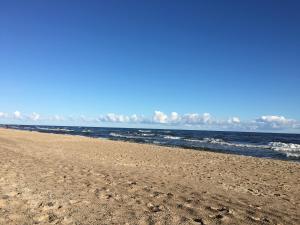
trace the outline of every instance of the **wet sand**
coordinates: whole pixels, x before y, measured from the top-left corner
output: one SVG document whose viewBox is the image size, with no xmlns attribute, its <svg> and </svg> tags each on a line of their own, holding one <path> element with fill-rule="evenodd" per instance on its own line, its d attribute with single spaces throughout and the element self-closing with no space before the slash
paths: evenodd
<svg viewBox="0 0 300 225">
<path fill-rule="evenodd" d="M 104 140 L 75 136 L 37 133 L 35 132 L 0 129 L 0 224 L 122 224 L 296 224 L 300 224 L 300 163 L 256 158 L 150 145 Z"/>
</svg>

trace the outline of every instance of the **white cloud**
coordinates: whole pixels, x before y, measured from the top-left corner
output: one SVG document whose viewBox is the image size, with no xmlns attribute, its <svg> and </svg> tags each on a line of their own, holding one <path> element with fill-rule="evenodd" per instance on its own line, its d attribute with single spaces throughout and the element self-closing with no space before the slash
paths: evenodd
<svg viewBox="0 0 300 225">
<path fill-rule="evenodd" d="M 182 117 L 182 121 L 181 122 L 185 124 L 192 124 L 196 125 L 203 124 L 209 124 L 213 123 L 213 121 L 212 117 L 209 113 L 205 113 L 201 115 L 197 113 L 193 113 L 191 114 L 186 114 Z"/>
<path fill-rule="evenodd" d="M 0 112 L 0 118 L 6 118 L 7 116 L 7 114 L 3 112 Z"/>
<path fill-rule="evenodd" d="M 97 120 L 101 122 L 122 123 L 157 124 L 167 124 L 175 126 L 188 126 L 198 128 L 214 129 L 235 130 L 260 130 L 289 129 L 300 129 L 300 123 L 295 120 L 287 119 L 282 116 L 263 116 L 253 121 L 241 121 L 239 117 L 235 116 L 230 118 L 226 120 L 218 120 L 212 117 L 211 113 L 205 113 L 201 114 L 195 113 L 190 113 L 182 115 L 176 112 L 173 112 L 168 115 L 161 111 L 156 110 L 152 116 L 152 120 L 135 114 L 128 116 L 110 113 L 105 116 L 102 116 Z"/>
<path fill-rule="evenodd" d="M 100 116 L 98 119 L 99 121 L 104 122 L 120 123 L 129 122 L 129 120 L 130 120 L 128 116 L 121 115 L 113 113 L 108 113 L 108 114 L 104 116 Z"/>
<path fill-rule="evenodd" d="M 160 123 L 178 125 L 199 125 L 210 124 L 214 123 L 214 121 L 212 117 L 209 113 L 203 113 L 202 115 L 195 113 L 193 113 L 181 115 L 176 112 L 173 112 L 169 115 L 166 114 L 160 111 L 155 111 L 153 117 L 153 122 L 156 123 Z"/>
<path fill-rule="evenodd" d="M 19 111 L 15 111 L 14 114 L 14 118 L 17 119 L 21 119 L 22 117 L 20 112 Z"/>
<path fill-rule="evenodd" d="M 57 121 L 58 122 L 66 120 L 65 119 L 65 118 L 59 115 L 56 115 L 52 116 L 48 119 L 51 121 Z"/>
<path fill-rule="evenodd" d="M 181 116 L 176 112 L 172 112 L 170 115 L 169 121 L 172 123 L 176 123 L 180 122 L 181 118 Z"/>
<path fill-rule="evenodd" d="M 107 115 L 110 121 L 113 122 L 121 122 L 119 123 L 127 122 L 129 121 L 129 117 L 128 116 L 113 114 L 115 113 L 111 113 Z"/>
<path fill-rule="evenodd" d="M 135 123 L 139 123 L 146 122 L 146 120 L 143 116 L 139 116 L 136 114 L 132 114 L 134 115 L 131 115 L 129 119 L 131 121 L 129 122 Z"/>
<path fill-rule="evenodd" d="M 139 122 L 139 117 L 135 114 L 133 114 L 130 118 L 131 121 L 134 122 Z"/>
<path fill-rule="evenodd" d="M 258 128 L 267 129 L 276 129 L 291 128 L 296 126 L 297 128 L 298 123 L 296 120 L 285 118 L 284 116 L 274 115 L 269 115 L 265 116 L 262 116 L 254 121 Z"/>
<path fill-rule="evenodd" d="M 193 114 L 185 114 L 183 117 L 183 121 L 184 119 L 185 123 L 190 124 L 195 124 L 200 122 L 201 121 L 201 117 L 200 115 L 196 113 L 191 113 Z"/>
<path fill-rule="evenodd" d="M 228 123 L 231 124 L 240 124 L 240 122 L 241 122 L 239 117 L 232 117 L 228 119 Z"/>
<path fill-rule="evenodd" d="M 34 112 L 29 116 L 30 121 L 31 120 L 36 121 L 40 119 L 40 115 Z"/>
<path fill-rule="evenodd" d="M 23 122 L 38 121 L 42 123 L 51 122 L 58 125 L 64 123 L 70 124 L 91 125 L 101 125 L 98 123 L 107 123 L 140 124 L 140 125 L 144 124 L 154 126 L 167 125 L 172 126 L 175 128 L 182 128 L 186 126 L 196 129 L 228 130 L 259 131 L 285 130 L 290 132 L 295 131 L 300 132 L 300 121 L 292 119 L 279 115 L 265 115 L 253 120 L 242 120 L 236 116 L 230 117 L 227 119 L 217 119 L 209 113 L 205 113 L 201 114 L 195 113 L 180 114 L 176 112 L 171 112 L 170 115 L 156 109 L 154 112 L 152 117 L 145 117 L 141 115 L 134 114 L 130 115 L 125 115 L 113 113 L 109 113 L 103 116 L 97 118 L 93 117 L 87 117 L 83 115 L 79 116 L 67 116 L 65 117 L 57 115 L 51 116 L 42 116 L 35 112 L 25 115 L 18 111 L 9 114 L 4 112 L 0 112 L 1 121 L 6 120 L 9 122 L 16 120 L 22 120 Z"/>
<path fill-rule="evenodd" d="M 273 115 L 269 115 L 267 116 L 263 116 L 257 120 L 261 122 L 273 123 L 286 124 L 291 122 L 294 120 L 288 119 L 287 119 L 283 116 Z"/>
<path fill-rule="evenodd" d="M 111 113 L 107 113 L 109 114 L 99 116 L 96 120 L 96 121 L 101 122 L 121 123 L 149 123 L 149 119 L 143 117 L 136 114 L 134 114 L 130 116 L 119 114 Z"/>
<path fill-rule="evenodd" d="M 212 119 L 211 115 L 209 113 L 205 113 L 202 115 L 202 119 L 204 123 L 210 123 Z"/>
<path fill-rule="evenodd" d="M 168 121 L 168 116 L 162 112 L 160 111 L 155 111 L 153 117 L 153 121 L 157 123 L 167 123 Z"/>
</svg>

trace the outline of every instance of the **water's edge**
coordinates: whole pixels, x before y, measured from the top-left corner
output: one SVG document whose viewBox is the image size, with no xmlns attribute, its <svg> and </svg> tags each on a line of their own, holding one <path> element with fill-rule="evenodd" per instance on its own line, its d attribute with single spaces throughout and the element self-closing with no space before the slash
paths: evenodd
<svg viewBox="0 0 300 225">
<path fill-rule="evenodd" d="M 220 152 L 220 153 L 241 155 L 254 157 L 276 159 L 300 162 L 300 134 L 255 133 L 239 132 L 211 131 L 202 131 L 158 129 L 117 128 L 88 127 L 60 126 L 47 126 L 25 125 L 0 125 L 0 127 L 22 130 L 34 131 L 46 133 L 50 133 L 74 135 L 123 141 L 148 144 L 197 150 L 202 151 Z"/>
</svg>

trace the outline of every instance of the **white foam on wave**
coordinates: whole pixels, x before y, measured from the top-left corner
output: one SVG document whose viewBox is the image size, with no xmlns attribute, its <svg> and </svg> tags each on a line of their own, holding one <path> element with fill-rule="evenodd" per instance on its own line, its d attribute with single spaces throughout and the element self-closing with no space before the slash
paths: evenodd
<svg viewBox="0 0 300 225">
<path fill-rule="evenodd" d="M 92 132 L 92 131 L 88 129 L 85 129 L 81 131 L 84 133 L 88 133 Z"/>
<path fill-rule="evenodd" d="M 300 158 L 300 144 L 289 143 L 275 142 L 270 142 L 269 145 L 272 150 L 280 152 L 286 154 L 287 157 L 293 157 Z"/>
<path fill-rule="evenodd" d="M 74 131 L 74 130 L 63 128 L 49 128 L 37 127 L 38 130 L 53 131 L 61 131 L 70 132 Z"/>
<path fill-rule="evenodd" d="M 202 143 L 213 144 L 237 147 L 246 148 L 268 149 L 279 152 L 284 154 L 288 157 L 293 157 L 300 158 L 300 144 L 289 143 L 275 142 L 271 142 L 267 144 L 269 145 L 263 145 L 247 144 L 233 143 L 227 142 L 221 139 L 211 138 L 204 138 L 200 140 L 196 139 L 183 139 L 186 141 Z"/>
<path fill-rule="evenodd" d="M 168 139 L 177 140 L 182 138 L 180 137 L 167 135 L 162 138 Z"/>
<path fill-rule="evenodd" d="M 161 145 L 162 144 L 166 144 L 166 142 L 156 141 L 154 141 L 151 143 Z"/>
<path fill-rule="evenodd" d="M 194 142 L 205 143 L 210 144 L 214 144 L 230 146 L 246 148 L 269 148 L 269 146 L 263 145 L 245 144 L 237 143 L 233 143 L 227 142 L 222 139 L 212 138 L 204 138 L 200 140 L 198 139 L 184 139 L 185 141 Z"/>
<path fill-rule="evenodd" d="M 152 131 L 150 130 L 138 130 L 139 132 L 144 133 L 150 133 Z"/>
<path fill-rule="evenodd" d="M 155 134 L 149 133 L 143 133 L 139 135 L 147 137 L 150 136 L 155 136 Z"/>
<path fill-rule="evenodd" d="M 115 137 L 126 137 L 126 136 L 116 133 L 112 132 L 108 135 Z"/>
<path fill-rule="evenodd" d="M 127 138 L 128 139 L 136 138 L 137 139 L 142 137 L 136 136 L 124 135 L 117 133 L 111 132 L 109 135 L 113 137 Z"/>
</svg>

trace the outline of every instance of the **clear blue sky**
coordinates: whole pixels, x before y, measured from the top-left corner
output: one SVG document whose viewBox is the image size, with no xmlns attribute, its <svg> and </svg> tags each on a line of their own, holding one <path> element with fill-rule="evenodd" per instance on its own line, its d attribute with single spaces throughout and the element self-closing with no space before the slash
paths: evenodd
<svg viewBox="0 0 300 225">
<path fill-rule="evenodd" d="M 151 116 L 156 109 L 168 114 L 174 111 L 180 114 L 191 113 L 208 113 L 220 119 L 236 116 L 244 120 L 251 120 L 266 115 L 275 115 L 300 121 L 300 1 L 161 1 L 96 1 L 36 0 L 0 1 L 0 112 L 11 113 L 18 111 L 24 114 L 35 112 L 41 115 L 67 115 L 95 117 L 109 113 L 129 115 L 134 114 Z"/>
</svg>

